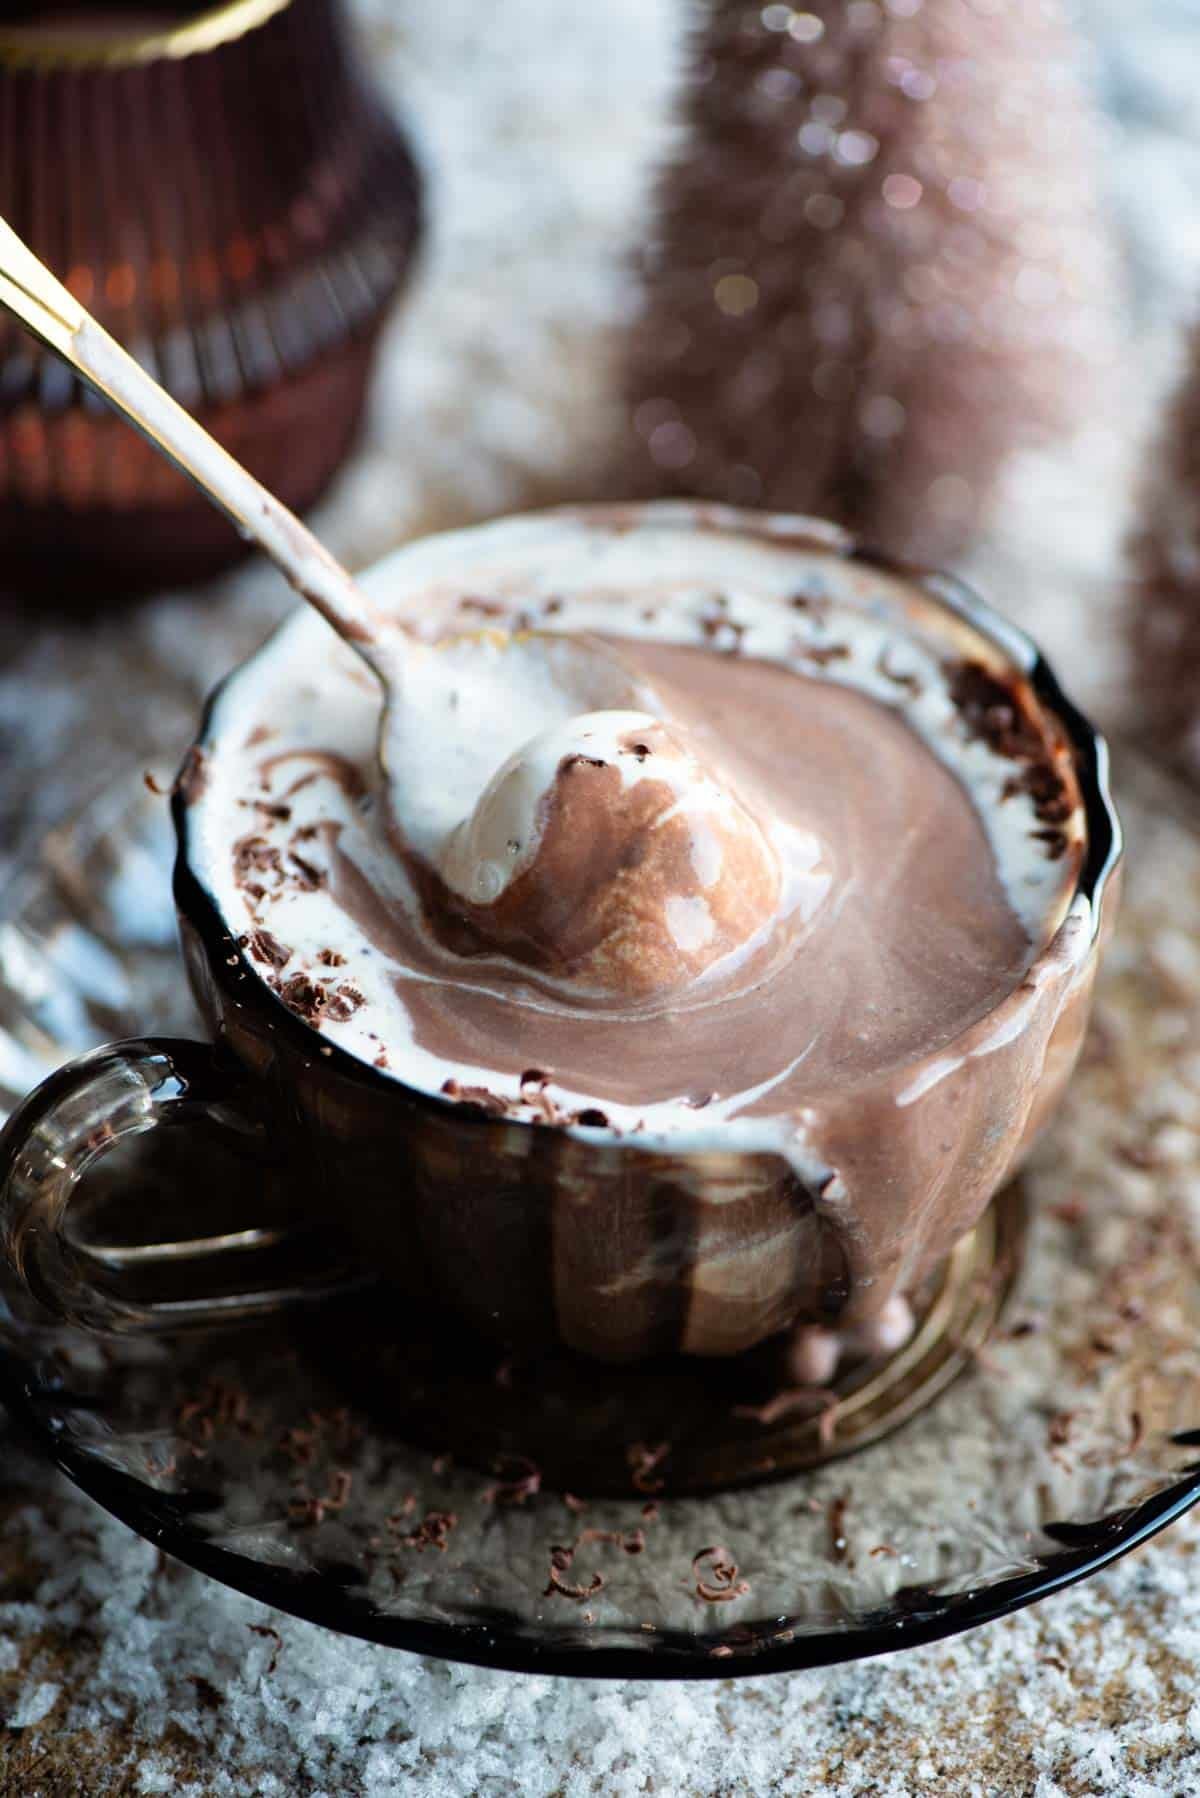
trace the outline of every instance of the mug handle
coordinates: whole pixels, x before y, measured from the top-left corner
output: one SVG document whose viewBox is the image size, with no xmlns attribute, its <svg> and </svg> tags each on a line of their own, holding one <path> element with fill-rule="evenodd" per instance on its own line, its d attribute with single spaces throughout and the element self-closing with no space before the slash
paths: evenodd
<svg viewBox="0 0 1200 1798">
<path fill-rule="evenodd" d="M 229 1158 L 257 1178 L 281 1187 L 289 1178 L 289 1158 L 272 1139 L 272 1121 L 248 1074 L 209 1044 L 184 1038 L 122 1040 L 85 1054 L 54 1073 L 19 1104 L 0 1131 L 0 1251 L 32 1297 L 67 1322 L 108 1334 L 150 1334 L 229 1325 L 364 1284 L 367 1277 L 344 1257 L 331 1260 L 329 1247 L 312 1225 L 267 1222 L 214 1235 L 130 1245 L 83 1241 L 75 1230 L 85 1176 L 125 1138 L 202 1121 Z M 247 1288 L 201 1296 L 180 1288 L 206 1261 L 219 1272 L 231 1268 L 252 1272 Z M 143 1293 L 147 1275 L 158 1275 L 159 1292 Z"/>
</svg>

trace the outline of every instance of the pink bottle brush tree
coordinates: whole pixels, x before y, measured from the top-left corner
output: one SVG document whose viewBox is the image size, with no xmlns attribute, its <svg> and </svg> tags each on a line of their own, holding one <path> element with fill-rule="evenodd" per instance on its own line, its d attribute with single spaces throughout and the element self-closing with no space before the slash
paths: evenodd
<svg viewBox="0 0 1200 1798">
<path fill-rule="evenodd" d="M 1077 47 L 1058 0 L 812 0 L 805 6 L 709 0 L 695 30 L 676 155 L 660 177 L 657 215 L 642 257 L 644 299 L 628 361 L 629 431 L 623 486 L 832 515 L 875 544 L 917 559 L 944 559 L 962 549 L 983 522 L 999 469 L 1010 450 L 1070 432 L 1082 419 L 1110 346 L 1111 256 L 1097 213 L 1098 139 L 1078 76 Z"/>
<path fill-rule="evenodd" d="M 1200 322 L 1196 322 L 1188 340 L 1184 373 L 1166 416 L 1155 452 L 1147 459 L 1153 477 L 1145 483 L 1143 521 L 1134 544 L 1135 581 L 1132 626 L 1134 658 L 1134 725 L 1152 746 L 1196 779 L 1200 777 Z"/>
</svg>

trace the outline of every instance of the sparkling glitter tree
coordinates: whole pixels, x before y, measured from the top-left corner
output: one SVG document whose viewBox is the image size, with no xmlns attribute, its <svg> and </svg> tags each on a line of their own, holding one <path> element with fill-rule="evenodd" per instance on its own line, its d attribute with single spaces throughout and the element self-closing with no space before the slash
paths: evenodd
<svg viewBox="0 0 1200 1798">
<path fill-rule="evenodd" d="M 1150 458 L 1154 478 L 1146 484 L 1144 524 L 1134 545 L 1136 585 L 1132 622 L 1135 663 L 1135 728 L 1194 777 L 1200 776 L 1200 527 L 1200 326 L 1197 322 L 1190 336 L 1185 373 L 1167 415 L 1158 453 Z"/>
<path fill-rule="evenodd" d="M 645 256 L 646 310 L 635 329 L 628 377 L 634 469 L 623 467 L 623 485 L 830 514 L 879 545 L 916 557 L 943 558 L 963 546 L 982 516 L 1000 464 L 1010 448 L 1067 430 L 1081 417 L 1108 340 L 1109 257 L 1095 214 L 1096 146 L 1059 0 L 812 0 L 810 7 L 711 0 L 700 23 L 679 154 L 661 181 L 658 224 Z"/>
</svg>

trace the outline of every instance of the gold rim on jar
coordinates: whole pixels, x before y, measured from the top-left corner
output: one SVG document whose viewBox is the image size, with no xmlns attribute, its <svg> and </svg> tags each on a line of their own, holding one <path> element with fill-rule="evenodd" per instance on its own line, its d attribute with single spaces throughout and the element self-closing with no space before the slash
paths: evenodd
<svg viewBox="0 0 1200 1798">
<path fill-rule="evenodd" d="M 138 66 L 161 60 L 177 60 L 206 52 L 233 41 L 258 28 L 289 7 L 293 0 L 221 0 L 220 4 L 203 8 L 196 16 L 176 24 L 150 29 L 131 25 L 128 30 L 102 34 L 84 27 L 64 27 L 60 34 L 40 26 L 10 26 L 0 31 L 0 66 L 10 69 L 111 68 Z"/>
</svg>

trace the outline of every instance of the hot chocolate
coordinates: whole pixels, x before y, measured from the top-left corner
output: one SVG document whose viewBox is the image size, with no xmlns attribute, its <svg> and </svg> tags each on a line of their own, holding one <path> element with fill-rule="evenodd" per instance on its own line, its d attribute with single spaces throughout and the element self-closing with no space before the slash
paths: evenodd
<svg viewBox="0 0 1200 1798">
<path fill-rule="evenodd" d="M 839 538 L 770 526 L 708 528 L 703 514 L 661 507 L 636 516 L 597 511 L 510 522 L 454 539 L 423 546 L 372 592 L 425 645 L 386 750 L 393 798 L 378 764 L 378 698 L 361 666 L 310 616 L 296 617 L 220 699 L 189 814 L 190 861 L 260 979 L 328 1041 L 417 1092 L 583 1140 L 715 1157 L 736 1152 L 786 1166 L 839 1241 L 838 1293 L 802 1325 L 838 1319 L 868 1349 L 904 1333 L 903 1296 L 970 1223 L 1042 1119 L 1048 1044 L 1094 941 L 1075 886 L 1088 835 L 1065 731 L 1012 664 L 913 582 L 844 555 Z M 967 1166 L 948 1180 L 950 1116 L 965 1110 L 986 1124 Z M 802 1340 L 800 1372 L 823 1374 L 837 1342 L 814 1328 Z M 717 1352 L 747 1345 L 698 1325 L 684 1347 Z M 775 1301 L 762 1306 L 763 1328 L 790 1320 Z M 719 1290 L 724 1276 L 716 1263 L 695 1277 Z"/>
</svg>

